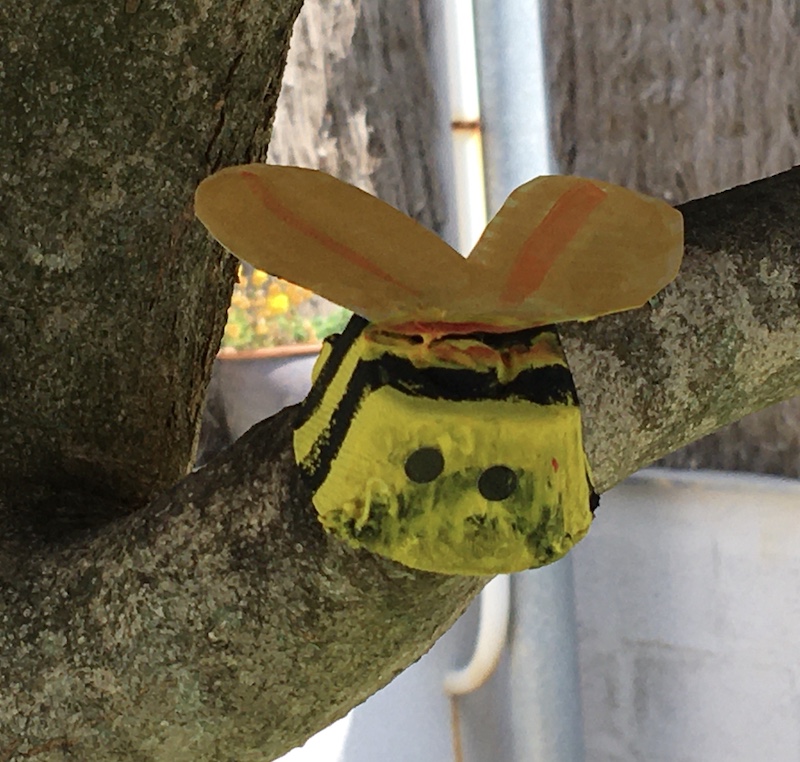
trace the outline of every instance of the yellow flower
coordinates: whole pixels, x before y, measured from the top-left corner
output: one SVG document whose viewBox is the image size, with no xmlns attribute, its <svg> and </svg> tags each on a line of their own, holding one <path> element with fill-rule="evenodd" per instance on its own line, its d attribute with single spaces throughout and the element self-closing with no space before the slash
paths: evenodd
<svg viewBox="0 0 800 762">
<path fill-rule="evenodd" d="M 232 306 L 242 309 L 246 310 L 250 305 L 250 301 L 246 295 L 235 289 L 232 295 L 231 302 Z"/>
<path fill-rule="evenodd" d="M 313 295 L 312 292 L 299 286 L 290 283 L 288 286 L 287 292 L 292 305 L 298 305 L 308 299 Z"/>
<path fill-rule="evenodd" d="M 268 306 L 272 314 L 284 314 L 289 310 L 290 302 L 286 294 L 280 293 L 267 298 Z"/>
<path fill-rule="evenodd" d="M 317 328 L 314 320 L 298 313 L 295 308 L 313 296 L 312 292 L 263 272 L 239 267 L 241 281 L 234 289 L 222 346 L 238 349 L 252 348 L 260 346 L 277 346 L 298 341 L 315 341 Z M 328 321 L 323 321 L 322 329 L 329 332 Z"/>
<path fill-rule="evenodd" d="M 269 276 L 268 274 L 260 270 L 254 270 L 250 279 L 251 283 L 256 287 L 260 287 L 268 280 Z"/>
</svg>

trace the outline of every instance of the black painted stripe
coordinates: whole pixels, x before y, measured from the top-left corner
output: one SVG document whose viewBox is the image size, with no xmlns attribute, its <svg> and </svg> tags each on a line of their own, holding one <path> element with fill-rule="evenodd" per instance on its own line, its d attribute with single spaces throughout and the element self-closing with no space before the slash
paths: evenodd
<svg viewBox="0 0 800 762">
<path fill-rule="evenodd" d="M 520 344 L 531 346 L 536 338 L 545 333 L 553 334 L 556 342 L 560 344 L 555 326 L 551 325 L 546 325 L 533 328 L 520 329 L 512 332 L 476 332 L 465 335 L 456 334 L 443 336 L 442 340 L 469 338 L 475 339 L 494 349 L 500 350 L 514 347 Z"/>
<path fill-rule="evenodd" d="M 458 369 L 441 367 L 417 368 L 410 360 L 388 353 L 373 361 L 359 363 L 355 372 L 366 373 L 373 379 L 373 388 L 388 385 L 411 395 L 451 401 L 494 400 L 518 399 L 541 405 L 556 404 L 577 405 L 577 396 L 571 373 L 565 365 L 559 363 L 524 370 L 508 383 L 501 382 L 493 370 L 480 372 L 469 369 Z"/>
<path fill-rule="evenodd" d="M 387 385 L 411 396 L 451 401 L 500 400 L 519 400 L 541 405 L 560 404 L 577 406 L 577 395 L 569 369 L 563 363 L 524 370 L 510 383 L 501 383 L 494 372 L 478 372 L 468 369 L 454 369 L 435 367 L 419 369 L 406 359 L 387 353 L 377 359 L 358 362 L 348 382 L 345 392 L 324 429 L 313 445 L 302 465 L 307 483 L 312 492 L 317 490 L 325 481 L 362 402 L 368 394 Z"/>
<path fill-rule="evenodd" d="M 313 386 L 301 405 L 295 427 L 298 428 L 307 423 L 317 410 L 331 382 L 339 370 L 344 359 L 355 341 L 369 323 L 365 318 L 354 314 L 341 333 L 327 338 L 325 341 L 331 345 L 331 351 Z"/>
<path fill-rule="evenodd" d="M 360 360 L 347 383 L 345 391 L 329 419 L 325 428 L 314 442 L 307 456 L 300 465 L 307 485 L 313 493 L 324 483 L 336 458 L 363 399 L 372 391 L 369 375 L 359 372 L 363 364 Z"/>
</svg>

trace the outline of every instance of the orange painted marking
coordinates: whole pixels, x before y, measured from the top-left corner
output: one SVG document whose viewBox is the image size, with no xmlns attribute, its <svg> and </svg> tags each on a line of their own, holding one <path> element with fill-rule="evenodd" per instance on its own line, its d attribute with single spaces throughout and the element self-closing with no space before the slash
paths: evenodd
<svg viewBox="0 0 800 762">
<path fill-rule="evenodd" d="M 582 227 L 591 213 L 606 198 L 606 191 L 588 181 L 569 189 L 558 199 L 544 218 L 524 242 L 509 273 L 501 299 L 509 303 L 519 303 L 538 289 L 557 258 Z"/>
<path fill-rule="evenodd" d="M 559 468 L 559 463 L 554 457 L 551 461 L 551 465 L 555 473 L 556 472 L 557 472 Z"/>
<path fill-rule="evenodd" d="M 528 358 L 532 361 L 536 360 L 541 364 L 551 364 L 555 362 L 559 362 L 563 360 L 563 353 L 557 347 L 553 347 L 548 341 L 540 341 L 525 351 L 524 356 Z"/>
<path fill-rule="evenodd" d="M 459 347 L 447 342 L 440 343 L 436 342 L 428 347 L 430 354 L 440 360 L 464 366 L 486 365 L 497 364 L 502 359 L 499 352 L 485 345 L 475 345 L 464 347 Z"/>
<path fill-rule="evenodd" d="M 395 286 L 418 297 L 419 292 L 398 281 L 367 258 L 342 242 L 336 240 L 324 232 L 316 228 L 286 207 L 268 191 L 255 173 L 242 171 L 241 174 L 251 191 L 268 210 L 285 224 L 318 243 L 346 261 Z"/>
<path fill-rule="evenodd" d="M 479 332 L 496 333 L 514 332 L 520 330 L 519 326 L 512 326 L 508 327 L 492 324 L 477 322 L 420 321 L 408 321 L 406 322 L 382 326 L 383 330 L 406 335 L 428 335 L 434 338 L 438 338 L 445 335 L 468 334 Z"/>
</svg>

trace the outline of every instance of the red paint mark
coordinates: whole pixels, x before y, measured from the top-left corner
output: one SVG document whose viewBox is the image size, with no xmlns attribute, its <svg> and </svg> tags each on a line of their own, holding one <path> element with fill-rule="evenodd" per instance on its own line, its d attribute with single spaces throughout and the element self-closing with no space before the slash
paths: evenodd
<svg viewBox="0 0 800 762">
<path fill-rule="evenodd" d="M 387 282 L 401 289 L 414 295 L 420 295 L 417 291 L 398 281 L 375 264 L 371 260 L 340 241 L 336 240 L 324 232 L 315 227 L 283 205 L 275 196 L 271 194 L 261 181 L 257 174 L 243 170 L 241 174 L 253 194 L 270 212 L 284 223 L 306 237 L 310 238 L 344 260 Z"/>
<path fill-rule="evenodd" d="M 556 202 L 544 218 L 524 242 L 510 271 L 501 298 L 508 303 L 518 303 L 538 289 L 557 258 L 584 225 L 591 212 L 606 198 L 606 192 L 587 180 L 566 191 Z"/>
<path fill-rule="evenodd" d="M 551 459 L 551 465 L 555 473 L 559 470 L 559 464 L 556 458 Z"/>
</svg>

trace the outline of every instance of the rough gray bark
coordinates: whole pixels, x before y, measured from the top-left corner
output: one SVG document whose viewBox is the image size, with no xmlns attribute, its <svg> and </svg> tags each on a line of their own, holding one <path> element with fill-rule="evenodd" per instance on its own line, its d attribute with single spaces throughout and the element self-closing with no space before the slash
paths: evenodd
<svg viewBox="0 0 800 762">
<path fill-rule="evenodd" d="M 800 478 L 800 398 L 795 397 L 745 417 L 708 436 L 666 456 L 657 464 L 673 468 L 702 469 L 716 469 L 730 471 L 743 471 L 782 476 L 792 478 Z"/>
<path fill-rule="evenodd" d="M 641 310 L 617 315 L 583 325 L 569 324 L 562 333 L 584 410 L 587 452 L 603 491 L 637 469 L 753 411 L 800 392 L 800 234 L 796 211 L 800 206 L 800 167 L 777 176 L 679 206 L 684 216 L 686 251 L 679 278 Z"/>
<path fill-rule="evenodd" d="M 778 173 L 800 162 L 800 45 L 800 16 L 796 3 L 783 0 L 749 3 L 738 0 L 701 0 L 691 3 L 673 3 L 660 0 L 608 0 L 602 4 L 584 0 L 546 0 L 545 7 L 551 123 L 554 150 L 561 171 L 606 179 L 678 202 Z M 800 400 L 791 400 L 748 417 L 707 438 L 668 456 L 662 463 L 668 466 L 752 471 L 800 477 Z"/>
<path fill-rule="evenodd" d="M 418 220 L 427 227 L 440 233 L 444 224 L 443 202 L 436 170 L 436 143 L 439 138 L 436 121 L 436 98 L 427 65 L 426 43 L 418 0 L 314 0 L 306 3 L 296 25 L 269 151 L 270 162 L 318 168 L 374 194 Z"/>
<path fill-rule="evenodd" d="M 553 146 L 560 170 L 604 179 L 658 195 L 676 204 L 785 170 L 800 162 L 800 83 L 796 74 L 800 65 L 800 14 L 795 0 L 751 2 L 740 0 L 695 0 L 689 3 L 658 0 L 604 0 L 547 0 L 544 4 Z"/>
<path fill-rule="evenodd" d="M 3 198 L 13 198 L 13 214 L 0 208 L 3 361 L 0 370 L 0 672 L 0 760 L 262 760 L 276 756 L 348 709 L 428 648 L 480 587 L 479 580 L 420 574 L 346 547 L 321 533 L 288 451 L 292 409 L 259 425 L 217 460 L 125 518 L 131 508 L 181 475 L 190 461 L 194 413 L 219 333 L 228 276 L 187 216 L 182 216 L 196 180 L 216 165 L 261 157 L 295 3 L 216 3 L 200 7 L 179 4 L 93 4 L 94 23 L 72 23 L 81 6 L 37 5 L 36 19 L 20 0 L 0 7 L 3 80 L 0 115 Z M 602 488 L 701 431 L 798 388 L 798 231 L 791 227 L 800 194 L 797 172 L 685 208 L 690 253 L 681 280 L 645 309 L 568 330 L 566 345 L 586 411 L 588 448 Z M 54 60 L 44 53 L 63 38 L 71 41 L 66 60 L 94 44 L 94 59 L 67 73 L 87 77 L 112 100 L 94 120 L 101 103 L 85 94 L 52 105 Z M 66 320 L 57 342 L 46 328 L 55 304 L 91 304 L 100 322 Z M 56 114 L 76 108 L 80 152 L 55 151 Z M 75 261 L 56 221 L 69 220 L 88 243 Z M 144 70 L 117 82 L 104 66 L 131 72 L 141 60 Z M 36 44 L 43 52 L 36 78 L 26 73 Z M 31 240 L 48 242 L 43 255 L 26 253 Z M 84 349 L 94 364 L 87 366 L 70 358 Z M 112 425 L 120 444 L 109 457 Z M 119 175 L 105 168 L 121 155 Z M 10 57 L 12 47 L 27 50 L 23 58 Z M 97 426 L 89 426 L 95 398 Z"/>
<path fill-rule="evenodd" d="M 417 574 L 364 553 L 354 553 L 322 533 L 296 474 L 290 447 L 292 408 L 249 432 L 219 459 L 146 508 L 102 531 L 64 547 L 43 549 L 18 570 L 0 599 L 0 724 L 3 744 L 21 754 L 48 744 L 64 747 L 40 758 L 90 760 L 268 760 L 289 749 L 363 699 L 418 656 L 451 624 L 479 584 L 473 579 Z"/>
<path fill-rule="evenodd" d="M 191 463 L 205 386 L 223 325 L 233 266 L 195 225 L 190 206 L 197 182 L 218 164 L 263 158 L 291 27 L 302 0 L 217 0 L 199 5 L 190 1 L 69 3 L 8 0 L 0 4 L 0 310 L 0 484 L 15 511 L 42 525 L 51 524 L 51 513 L 70 513 L 70 521 L 85 523 L 133 509 L 183 476 Z"/>
</svg>

